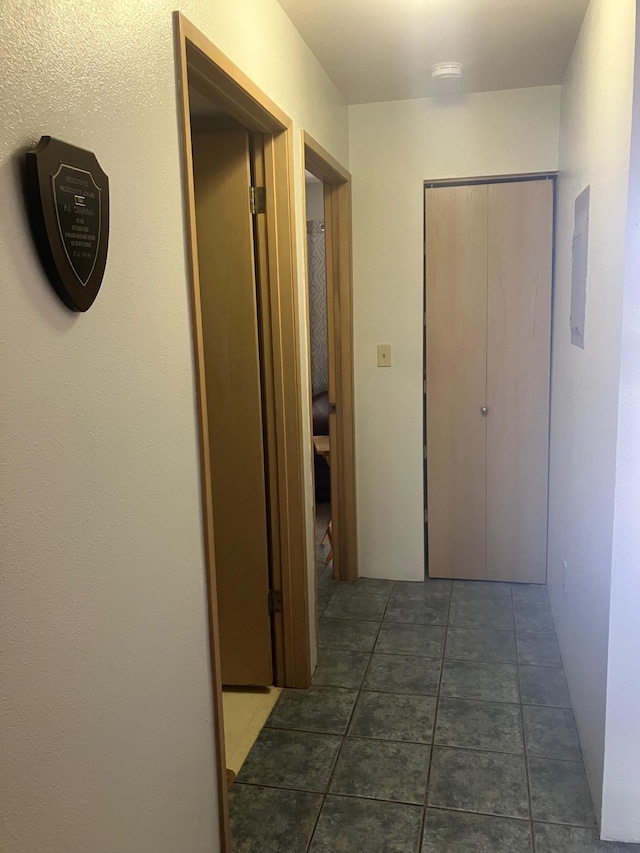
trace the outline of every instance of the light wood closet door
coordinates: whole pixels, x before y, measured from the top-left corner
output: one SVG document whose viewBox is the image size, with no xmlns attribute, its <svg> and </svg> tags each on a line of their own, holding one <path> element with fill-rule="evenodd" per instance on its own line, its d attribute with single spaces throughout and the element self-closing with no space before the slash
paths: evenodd
<svg viewBox="0 0 640 853">
<path fill-rule="evenodd" d="M 268 608 L 269 572 L 261 387 L 258 342 L 253 226 L 249 205 L 250 169 L 248 134 L 242 132 L 194 134 L 193 146 L 198 248 L 210 446 L 213 513 L 222 683 L 236 685 L 272 685 L 271 623 Z"/>
<path fill-rule="evenodd" d="M 553 203 L 553 182 L 547 180 L 496 184 L 488 186 L 488 250 L 487 373 L 488 403 L 487 431 L 487 566 L 489 579 L 545 583 L 546 573 L 550 353 Z"/>
<path fill-rule="evenodd" d="M 429 188 L 426 192 L 426 236 L 427 387 L 426 408 L 427 434 L 427 484 L 429 559 L 429 573 L 431 577 L 486 578 L 486 419 L 480 411 L 486 402 L 487 290 L 487 185 Z"/>
</svg>

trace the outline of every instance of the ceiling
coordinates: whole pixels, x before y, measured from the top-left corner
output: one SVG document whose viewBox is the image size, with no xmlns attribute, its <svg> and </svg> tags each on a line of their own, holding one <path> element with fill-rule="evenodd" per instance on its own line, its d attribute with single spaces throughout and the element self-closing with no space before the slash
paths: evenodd
<svg viewBox="0 0 640 853">
<path fill-rule="evenodd" d="M 431 66 L 437 62 L 452 61 L 461 62 L 465 69 L 462 83 L 457 85 L 456 92 L 465 93 L 557 84 L 562 82 L 589 0 L 279 0 L 281 5 L 349 104 L 436 96 L 449 91 L 430 77 Z"/>
</svg>

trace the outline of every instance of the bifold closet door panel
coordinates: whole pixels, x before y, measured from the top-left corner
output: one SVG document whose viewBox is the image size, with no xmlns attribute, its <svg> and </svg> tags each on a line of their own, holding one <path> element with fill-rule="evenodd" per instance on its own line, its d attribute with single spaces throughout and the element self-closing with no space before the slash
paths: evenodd
<svg viewBox="0 0 640 853">
<path fill-rule="evenodd" d="M 546 180 L 489 185 L 488 190 L 488 221 L 487 448 L 487 556 L 488 578 L 543 584 L 546 578 L 550 353 L 553 216 L 553 181 Z"/>
<path fill-rule="evenodd" d="M 481 412 L 486 400 L 487 222 L 487 186 L 482 186 L 426 188 L 426 231 L 427 393 L 426 397 L 427 449 L 427 495 L 429 550 L 429 575 L 435 577 L 484 578 L 486 574 L 486 421 Z"/>
</svg>

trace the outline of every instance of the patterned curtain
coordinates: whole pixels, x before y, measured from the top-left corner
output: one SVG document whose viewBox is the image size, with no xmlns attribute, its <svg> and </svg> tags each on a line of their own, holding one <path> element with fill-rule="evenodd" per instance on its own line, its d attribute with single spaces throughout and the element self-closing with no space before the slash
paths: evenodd
<svg viewBox="0 0 640 853">
<path fill-rule="evenodd" d="M 327 313 L 324 226 L 320 221 L 307 221 L 308 272 L 310 316 L 310 332 L 312 387 L 313 395 L 328 389 Z"/>
</svg>

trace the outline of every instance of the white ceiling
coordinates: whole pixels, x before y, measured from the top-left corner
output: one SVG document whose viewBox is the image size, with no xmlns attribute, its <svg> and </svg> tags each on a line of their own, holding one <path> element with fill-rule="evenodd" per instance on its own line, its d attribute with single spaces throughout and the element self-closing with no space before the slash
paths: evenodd
<svg viewBox="0 0 640 853">
<path fill-rule="evenodd" d="M 589 0 L 279 0 L 281 5 L 349 104 L 435 96 L 447 90 L 430 78 L 430 67 L 437 62 L 456 61 L 466 66 L 463 81 L 456 91 L 465 93 L 557 84 L 562 82 Z"/>
</svg>

